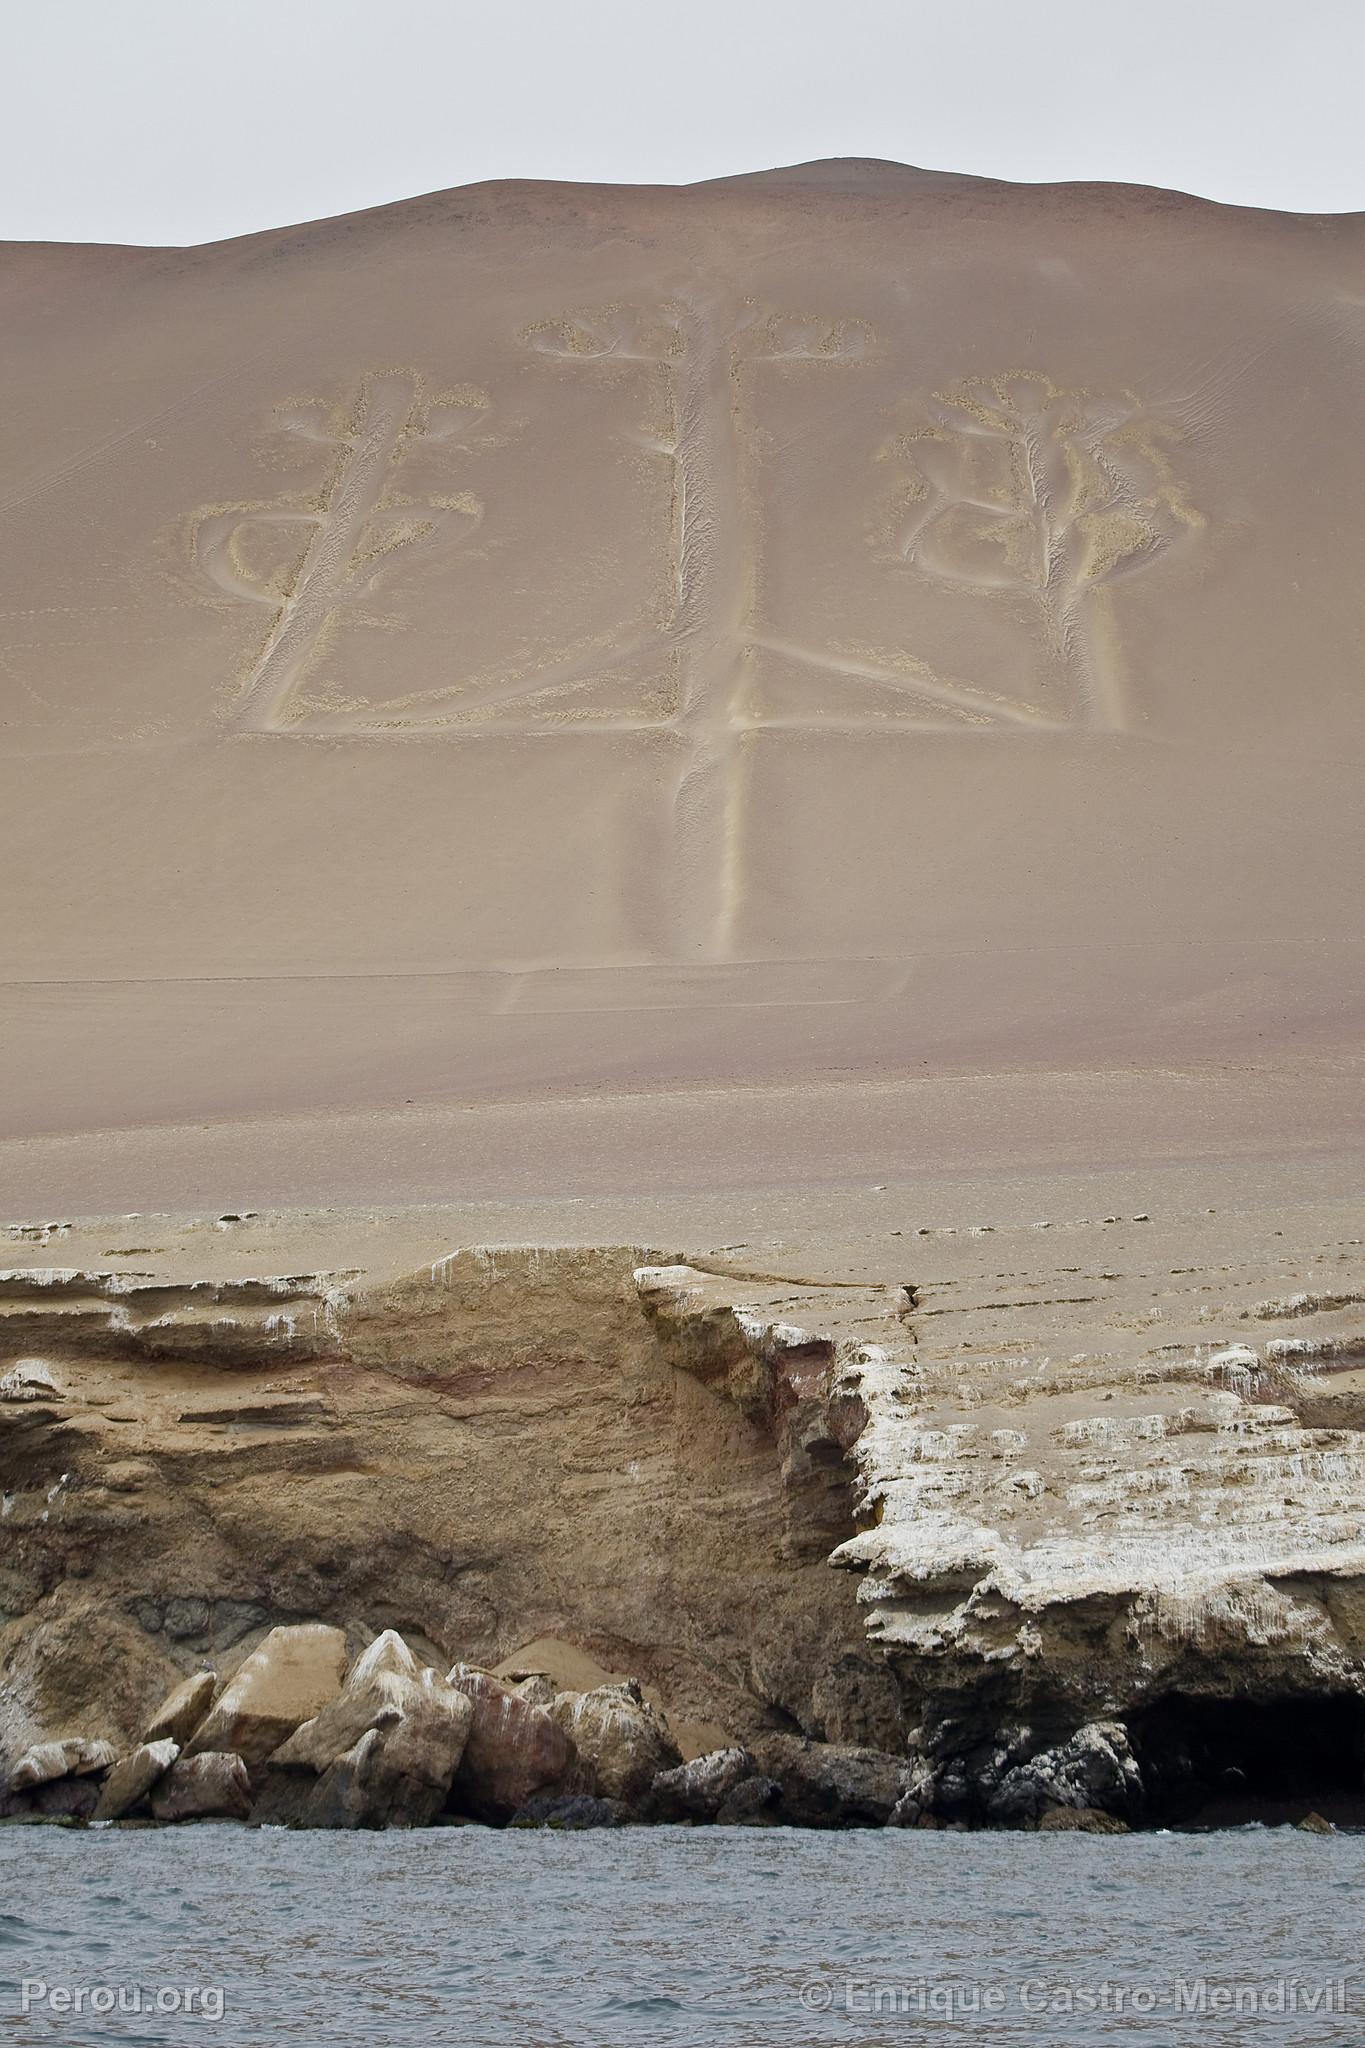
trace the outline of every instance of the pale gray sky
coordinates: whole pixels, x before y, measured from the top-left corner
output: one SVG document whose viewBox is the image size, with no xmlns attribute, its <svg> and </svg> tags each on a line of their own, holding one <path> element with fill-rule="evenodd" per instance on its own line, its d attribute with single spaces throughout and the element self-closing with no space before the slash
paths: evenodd
<svg viewBox="0 0 1365 2048">
<path fill-rule="evenodd" d="M 494 176 L 680 182 L 829 155 L 875 156 L 1020 180 L 1106 178 L 1179 187 L 1229 201 L 1302 210 L 1365 210 L 1365 0 L 919 0 L 407 0 L 0 0 L 0 237 L 183 242 L 223 237 Z"/>
</svg>

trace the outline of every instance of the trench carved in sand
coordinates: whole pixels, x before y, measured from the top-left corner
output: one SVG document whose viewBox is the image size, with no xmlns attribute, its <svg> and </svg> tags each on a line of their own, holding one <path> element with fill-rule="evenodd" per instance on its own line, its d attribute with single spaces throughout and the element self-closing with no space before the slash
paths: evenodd
<svg viewBox="0 0 1365 2048">
<path fill-rule="evenodd" d="M 1156 427 L 1133 394 L 1102 396 L 1059 388 L 1043 373 L 1031 372 L 968 380 L 921 403 L 917 423 L 895 443 L 894 455 L 906 473 L 894 538 L 881 557 L 953 590 L 1013 595 L 1031 612 L 1041 644 L 1042 670 L 1060 686 L 1060 710 L 1050 723 L 1113 732 L 1127 730 L 1132 717 L 1109 609 L 1114 584 L 1148 567 L 1190 537 L 1199 521 L 1173 479 Z"/>
<path fill-rule="evenodd" d="M 366 739 L 470 735 L 495 710 L 499 733 L 575 736 L 663 731 L 675 740 L 664 949 L 680 961 L 731 959 L 743 900 L 746 761 L 756 731 L 802 727 L 828 734 L 897 728 L 897 719 L 822 711 L 760 717 L 749 703 L 752 665 L 763 651 L 843 683 L 876 682 L 905 702 L 906 730 L 1122 731 L 1129 717 L 1107 609 L 1111 586 L 1171 550 L 1195 525 L 1136 400 L 1066 393 L 1036 372 L 971 382 L 929 401 L 892 451 L 901 470 L 894 535 L 880 559 L 949 588 L 1022 597 L 1041 637 L 1043 666 L 1060 680 L 1060 704 L 1047 709 L 945 680 L 919 662 L 903 673 L 765 630 L 757 602 L 756 536 L 761 524 L 747 456 L 746 394 L 759 364 L 856 365 L 874 342 L 862 322 L 803 319 L 700 290 L 648 308 L 617 307 L 537 324 L 521 337 L 528 348 L 563 365 L 634 364 L 666 388 L 669 429 L 649 444 L 671 469 L 670 609 L 655 629 L 623 629 L 603 647 L 507 674 L 478 689 L 449 683 L 384 702 L 310 703 L 306 685 L 336 637 L 396 568 L 466 542 L 483 522 L 484 506 L 469 492 L 414 502 L 402 493 L 404 462 L 419 444 L 477 426 L 490 401 L 479 391 L 432 398 L 411 370 L 367 375 L 344 425 L 328 425 L 321 405 L 290 410 L 282 424 L 334 451 L 331 472 L 316 504 L 210 508 L 191 522 L 193 559 L 215 592 L 271 608 L 274 618 L 233 710 L 237 728 L 259 734 Z M 642 691 L 639 712 L 586 717 L 563 692 L 587 679 L 664 665 L 672 680 L 664 711 Z M 296 527 L 303 548 L 287 590 L 272 588 L 251 566 L 253 540 Z"/>
</svg>

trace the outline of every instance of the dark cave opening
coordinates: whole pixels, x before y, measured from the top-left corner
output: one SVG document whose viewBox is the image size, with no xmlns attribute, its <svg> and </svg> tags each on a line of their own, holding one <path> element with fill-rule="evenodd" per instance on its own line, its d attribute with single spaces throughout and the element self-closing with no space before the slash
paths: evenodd
<svg viewBox="0 0 1365 2048">
<path fill-rule="evenodd" d="M 1146 1786 L 1146 1822 L 1150 1825 L 1224 1826 L 1257 1820 L 1268 1823 L 1297 1821 L 1314 1811 L 1342 1825 L 1365 1826 L 1365 1701 L 1351 1694 L 1257 1699 L 1204 1697 L 1172 1693 L 1128 1719 L 1130 1738 Z"/>
</svg>

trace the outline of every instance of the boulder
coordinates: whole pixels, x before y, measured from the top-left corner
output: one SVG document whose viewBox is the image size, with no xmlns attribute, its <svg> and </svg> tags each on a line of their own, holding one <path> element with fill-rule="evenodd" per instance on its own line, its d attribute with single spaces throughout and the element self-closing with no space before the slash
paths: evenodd
<svg viewBox="0 0 1365 2048">
<path fill-rule="evenodd" d="M 757 1766 L 747 1751 L 740 1747 L 729 1747 L 708 1753 L 656 1774 L 648 1801 L 649 1818 L 662 1822 L 713 1822 L 726 1799 L 746 1780 L 757 1775 Z"/>
<path fill-rule="evenodd" d="M 309 1772 L 317 1776 L 354 1745 L 382 1716 L 391 1715 L 399 1688 L 416 1680 L 422 1667 L 397 1632 L 385 1631 L 359 1656 L 339 1690 L 313 1715 L 301 1722 L 271 1755 L 269 1768 Z"/>
<path fill-rule="evenodd" d="M 754 1746 L 762 1769 L 781 1786 L 781 1819 L 791 1826 L 822 1828 L 885 1826 L 909 1785 L 909 1759 L 858 1746 L 813 1743 L 795 1736 L 768 1736 Z"/>
<path fill-rule="evenodd" d="M 117 1761 L 117 1752 L 108 1741 L 80 1737 L 36 1743 L 22 1754 L 11 1775 L 10 1790 L 16 1792 L 31 1790 L 49 1782 L 70 1776 L 88 1776 L 108 1769 Z"/>
<path fill-rule="evenodd" d="M 552 1706 L 557 1694 L 553 1680 L 544 1673 L 534 1673 L 512 1684 L 511 1689 L 520 1697 L 535 1705 L 548 1709 Z"/>
<path fill-rule="evenodd" d="M 146 1724 L 143 1734 L 143 1743 L 149 1745 L 169 1740 L 182 1748 L 190 1741 L 211 1705 L 217 1682 L 216 1674 L 209 1669 L 192 1674 L 175 1687 Z"/>
<path fill-rule="evenodd" d="M 566 1795 L 547 1793 L 537 1795 L 523 1806 L 513 1817 L 511 1825 L 518 1828 L 539 1827 L 570 1831 L 626 1825 L 630 1818 L 629 1811 L 621 1802 L 586 1794 Z"/>
<path fill-rule="evenodd" d="M 433 1671 L 434 1686 L 406 1706 L 398 1720 L 376 1732 L 381 1736 L 380 1767 L 374 1783 L 384 1792 L 386 1825 L 414 1826 L 427 1824 L 444 1806 L 465 1747 L 475 1714 L 468 1697 L 443 1684 Z"/>
<path fill-rule="evenodd" d="M 239 1754 L 201 1750 L 192 1756 L 181 1755 L 153 1787 L 150 1794 L 153 1817 L 163 1822 L 211 1818 L 247 1819 L 251 1806 L 251 1787 L 246 1763 Z"/>
<path fill-rule="evenodd" d="M 1296 1824 L 1297 1830 L 1319 1835 L 1331 1835 L 1337 1832 L 1333 1823 L 1314 1810 Z"/>
<path fill-rule="evenodd" d="M 1037 1754 L 1006 1772 L 985 1802 L 988 1818 L 1001 1824 L 1025 1824 L 1039 1819 L 1050 1808 L 1098 1809 L 1124 1817 L 1140 1807 L 1143 1789 L 1140 1772 L 1130 1749 L 1126 1729 L 1116 1721 L 1085 1724 L 1065 1743 Z"/>
<path fill-rule="evenodd" d="M 537 1793 L 552 1788 L 579 1792 L 583 1785 L 567 1782 L 577 1769 L 577 1752 L 570 1736 L 550 1712 L 524 1699 L 489 1673 L 459 1663 L 450 1670 L 448 1682 L 472 1701 L 473 1713 L 467 1740 L 452 1786 L 451 1799 L 456 1809 L 488 1822 L 506 1822 Z"/>
<path fill-rule="evenodd" d="M 1079 1807 L 1052 1807 L 1041 1816 L 1038 1823 L 1039 1831 L 1077 1831 L 1098 1834 L 1118 1834 L 1130 1832 L 1128 1824 L 1116 1816 L 1093 1808 Z"/>
<path fill-rule="evenodd" d="M 664 1720 L 644 1699 L 638 1683 L 627 1681 L 582 1692 L 559 1693 L 549 1711 L 570 1738 L 582 1762 L 591 1769 L 600 1795 L 632 1805 L 644 1800 L 657 1776 L 683 1761 Z"/>
<path fill-rule="evenodd" d="M 472 1702 L 434 1670 L 421 1665 L 399 1636 L 391 1630 L 378 1638 L 357 1661 L 340 1693 L 315 1717 L 301 1725 L 270 1758 L 253 1818 L 258 1823 L 313 1827 L 405 1827 L 426 1825 L 444 1805 L 475 1714 Z"/>
<path fill-rule="evenodd" d="M 319 1778 L 305 1779 L 306 1793 L 301 1787 L 298 1826 L 325 1829 L 355 1829 L 383 1823 L 367 1819 L 374 1809 L 383 1738 L 380 1731 L 372 1728 L 361 1735 L 355 1744 L 332 1762 Z M 268 1786 L 252 1817 L 259 1822 L 273 1787 Z"/>
<path fill-rule="evenodd" d="M 413 1706 L 423 1701 L 443 1712 L 451 1724 L 459 1724 L 451 1767 L 453 1772 L 473 1711 L 467 1700 L 434 1669 L 422 1665 L 396 1632 L 386 1630 L 357 1660 L 341 1691 L 313 1718 L 301 1724 L 270 1758 L 271 1768 L 305 1769 L 319 1775 L 373 1727 L 397 1721 Z"/>
<path fill-rule="evenodd" d="M 444 1705 L 422 1697 L 386 1724 L 367 1730 L 317 1778 L 299 1824 L 305 1827 L 332 1829 L 414 1828 L 429 1825 L 444 1806 L 473 1711 L 469 1701 L 462 1699 L 464 1714 L 452 1718 Z"/>
<path fill-rule="evenodd" d="M 251 1814 L 251 1825 L 298 1828 L 312 1825 L 309 1815 L 319 1781 L 317 1775 L 305 1769 L 277 1769 L 272 1761 L 256 1774 L 253 1786 L 255 1794 Z"/>
<path fill-rule="evenodd" d="M 122 1818 L 144 1799 L 176 1760 L 180 1752 L 177 1743 L 168 1737 L 156 1742 L 142 1745 L 116 1764 L 105 1781 L 92 1816 L 96 1821 L 109 1821 Z"/>
<path fill-rule="evenodd" d="M 721 1803 L 716 1815 L 716 1824 L 723 1826 L 774 1826 L 784 1824 L 781 1810 L 782 1788 L 776 1780 L 763 1776 L 750 1776 L 734 1788 Z"/>
<path fill-rule="evenodd" d="M 316 1716 L 339 1692 L 347 1668 L 344 1631 L 317 1623 L 273 1628 L 240 1666 L 185 1747 L 184 1758 L 223 1751 L 240 1756 L 251 1769 L 258 1769 L 303 1722 Z"/>
</svg>

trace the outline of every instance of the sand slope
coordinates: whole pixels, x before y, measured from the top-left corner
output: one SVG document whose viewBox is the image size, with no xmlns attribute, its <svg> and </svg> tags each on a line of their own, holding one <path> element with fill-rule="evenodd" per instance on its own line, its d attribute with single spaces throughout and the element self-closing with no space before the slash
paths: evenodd
<svg viewBox="0 0 1365 2048">
<path fill-rule="evenodd" d="M 5 1213 L 217 1199 L 431 1199 L 502 1191 L 498 1113 L 533 1133 L 595 1091 L 594 1188 L 665 1184 L 699 1098 L 712 1122 L 681 1178 L 748 1186 L 839 1168 L 990 1165 L 991 1153 L 1067 1166 L 1359 1144 L 1365 488 L 1365 224 L 1255 214 L 1119 187 L 1023 188 L 847 163 L 674 190 L 488 185 L 200 250 L 8 247 L 0 260 L 0 849 Z M 575 1141 L 550 1137 L 554 1187 L 574 1186 Z M 953 1078 L 978 1090 L 959 1144 Z"/>
</svg>

